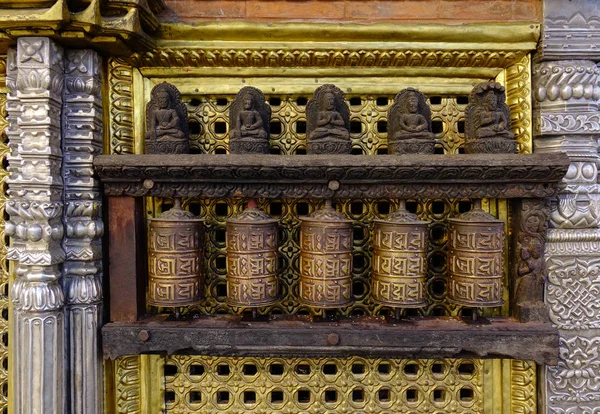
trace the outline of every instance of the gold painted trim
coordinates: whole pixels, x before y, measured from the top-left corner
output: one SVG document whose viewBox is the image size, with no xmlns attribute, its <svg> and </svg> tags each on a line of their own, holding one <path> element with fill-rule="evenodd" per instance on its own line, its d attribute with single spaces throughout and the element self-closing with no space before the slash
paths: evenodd
<svg viewBox="0 0 600 414">
<path fill-rule="evenodd" d="M 488 79 L 485 78 L 465 78 L 451 79 L 438 77 L 432 78 L 416 77 L 412 78 L 404 77 L 374 77 L 370 78 L 337 76 L 333 77 L 303 78 L 281 76 L 277 77 L 251 77 L 242 76 L 229 78 L 211 77 L 187 78 L 172 77 L 162 78 L 153 78 L 151 83 L 156 84 L 164 81 L 174 84 L 180 91 L 182 95 L 207 95 L 214 94 L 235 95 L 243 86 L 250 85 L 258 88 L 269 94 L 305 94 L 312 95 L 317 87 L 324 84 L 334 84 L 341 88 L 345 93 L 374 95 L 379 94 L 389 94 L 394 95 L 406 87 L 416 87 L 425 94 L 468 95 L 475 85 Z"/>
<path fill-rule="evenodd" d="M 536 22 L 512 23 L 479 23 L 456 25 L 434 24 L 369 24 L 295 23 L 219 22 L 214 23 L 197 23 L 193 25 L 181 23 L 163 23 L 155 36 L 159 48 L 182 46 L 191 47 L 190 42 L 201 44 L 215 40 L 230 41 L 241 41 L 245 44 L 253 41 L 280 45 L 280 49 L 286 49 L 284 42 L 294 41 L 303 43 L 310 42 L 347 42 L 356 43 L 356 39 L 373 42 L 379 44 L 396 42 L 413 45 L 413 49 L 424 44 L 456 49 L 454 45 L 478 44 L 483 45 L 510 45 L 506 50 L 531 50 L 535 48 L 540 35 L 540 24 Z"/>
<path fill-rule="evenodd" d="M 532 153 L 532 92 L 531 56 L 529 53 L 519 61 L 505 70 L 504 74 L 507 97 L 507 103 L 511 112 L 511 128 L 515 135 L 518 147 L 517 148 L 518 153 L 528 154 Z"/>
</svg>

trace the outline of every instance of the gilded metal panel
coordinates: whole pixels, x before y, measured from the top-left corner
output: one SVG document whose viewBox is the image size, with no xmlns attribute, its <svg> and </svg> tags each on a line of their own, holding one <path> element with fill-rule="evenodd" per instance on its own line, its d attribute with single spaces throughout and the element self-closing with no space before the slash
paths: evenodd
<svg viewBox="0 0 600 414">
<path fill-rule="evenodd" d="M 164 366 L 165 378 L 165 399 L 166 413 L 210 413 L 233 412 L 256 413 L 273 412 L 294 413 L 303 412 L 326 413 L 347 413 L 358 412 L 373 413 L 458 412 L 483 413 L 483 364 L 481 360 L 461 360 L 457 359 L 425 360 L 372 359 L 359 357 L 337 358 L 240 358 L 176 355 L 167 358 Z"/>
<path fill-rule="evenodd" d="M 109 58 L 107 61 L 106 82 L 104 88 L 108 104 L 108 109 L 105 113 L 105 122 L 108 127 L 104 128 L 105 137 L 104 135 L 105 153 L 117 154 L 128 153 L 134 153 L 134 146 L 135 136 L 134 131 L 133 100 L 133 68 L 123 60 L 119 58 Z"/>
<path fill-rule="evenodd" d="M 532 111 L 531 60 L 530 55 L 525 55 L 521 60 L 512 65 L 504 71 L 505 82 L 507 98 L 507 103 L 510 109 L 510 113 L 511 129 L 515 136 L 517 143 L 517 153 L 532 153 L 532 134 L 533 128 L 531 116 Z"/>
<path fill-rule="evenodd" d="M 536 412 L 535 364 L 521 361 L 500 361 L 492 365 L 486 377 L 494 379 L 494 385 L 486 386 L 483 373 L 484 362 L 479 360 L 391 360 L 387 381 L 382 379 L 379 367 L 381 360 L 350 357 L 330 359 L 234 358 L 174 355 L 162 360 L 165 376 L 155 377 L 158 382 L 165 381 L 164 403 L 154 406 L 169 412 L 357 412 L 491 412 Z M 140 69 L 145 76 L 168 77 L 175 73 L 171 67 L 192 66 L 186 77 L 167 79 L 179 86 L 188 107 L 192 153 L 228 153 L 229 110 L 242 79 L 228 77 L 230 66 L 236 66 L 226 53 L 197 55 L 195 50 L 164 49 L 161 53 L 134 56 L 134 64 L 161 67 Z M 446 258 L 448 235 L 446 220 L 469 210 L 471 204 L 465 200 L 408 200 L 408 208 L 424 220 L 431 220 L 426 294 L 430 302 L 424 309 L 402 309 L 401 315 L 458 315 L 471 310 L 447 302 L 445 291 L 447 272 Z M 321 313 L 299 303 L 300 216 L 307 215 L 323 206 L 323 202 L 312 200 L 260 200 L 257 204 L 280 222 L 280 302 L 258 310 L 259 315 Z M 207 221 L 206 272 L 206 301 L 186 310 L 206 315 L 240 311 L 227 304 L 225 220 L 241 213 L 247 200 L 210 200 L 184 199 L 184 207 Z M 371 273 L 371 243 L 370 224 L 374 218 L 383 218 L 398 207 L 398 200 L 347 200 L 336 200 L 338 210 L 353 221 L 353 306 L 335 311 L 339 316 L 362 315 L 387 315 L 393 312 L 391 308 L 376 304 L 369 296 Z M 269 78 L 273 86 L 263 89 L 272 109 L 271 130 L 271 152 L 277 154 L 306 154 L 306 104 L 316 86 L 311 79 Z M 387 113 L 395 95 L 377 79 L 364 83 L 353 77 L 345 90 L 350 112 L 353 153 L 380 154 L 387 151 Z M 459 88 L 450 78 L 444 85 L 429 85 L 426 78 L 420 78 L 411 85 L 426 84 L 436 141 L 436 153 L 460 153 L 464 144 L 464 112 L 469 99 L 463 93 L 468 87 L 462 78 Z M 507 102 L 512 112 L 511 125 L 519 143 L 519 152 L 531 152 L 531 108 L 526 91 L 530 86 L 529 59 L 516 56 L 515 64 L 490 76 L 507 87 Z M 508 224 L 508 202 L 504 200 L 484 200 L 482 208 Z M 121 86 L 141 97 L 148 94 L 157 78 L 146 78 L 141 89 L 135 87 L 134 72 Z M 312 76 L 341 75 L 333 66 L 315 69 L 298 67 L 286 68 L 299 77 L 311 71 Z M 152 218 L 170 207 L 170 201 L 147 198 L 147 215 Z M 224 63 L 222 78 L 204 78 L 203 58 L 210 67 Z M 279 70 L 260 60 L 258 71 L 268 76 L 282 76 Z M 142 100 L 123 94 L 136 111 L 143 111 Z M 471 363 L 475 370 L 466 379 L 457 367 Z M 130 388 L 129 402 L 139 397 L 140 386 Z M 486 310 L 486 314 L 508 314 L 507 304 L 500 309 Z M 241 83 L 258 86 L 264 79 L 245 78 Z M 127 117 L 135 111 L 125 106 L 115 113 Z M 297 402 L 302 386 L 302 401 L 311 398 L 309 403 Z M 414 383 L 416 392 L 408 392 L 408 384 Z M 133 133 L 133 120 L 124 130 Z M 386 402 L 386 391 L 379 393 L 384 384 L 389 387 Z M 463 391 L 461 399 L 461 387 L 470 387 L 474 392 Z M 360 68 L 362 76 L 372 68 Z M 503 396 L 500 402 L 492 397 L 498 394 Z M 334 379 L 323 371 L 333 372 L 335 366 Z M 205 82 L 210 92 L 202 93 Z M 410 377 L 416 369 L 418 378 Z M 139 141 L 130 149 L 139 148 Z"/>
</svg>

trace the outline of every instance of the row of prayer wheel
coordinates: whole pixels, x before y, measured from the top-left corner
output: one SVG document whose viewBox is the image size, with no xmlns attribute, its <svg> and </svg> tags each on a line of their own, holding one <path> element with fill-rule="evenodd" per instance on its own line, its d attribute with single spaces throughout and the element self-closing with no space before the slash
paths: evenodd
<svg viewBox="0 0 600 414">
<path fill-rule="evenodd" d="M 476 201 L 472 210 L 448 221 L 448 298 L 456 304 L 475 307 L 495 307 L 503 304 L 504 239 L 504 223 L 481 209 L 480 202 Z M 149 304 L 162 307 L 181 307 L 195 304 L 202 299 L 203 275 L 201 269 L 204 234 L 204 221 L 181 209 L 180 201 L 176 199 L 174 207 L 156 219 L 149 219 Z M 400 209 L 381 220 L 374 220 L 372 240 L 373 251 L 371 296 L 377 303 L 392 307 L 414 308 L 428 305 L 425 295 L 429 224 L 406 210 L 402 201 Z M 327 202 L 325 207 L 301 219 L 300 248 L 300 302 L 308 306 L 325 309 L 345 307 L 352 303 L 352 262 L 353 232 L 352 221 L 347 219 Z M 246 307 L 262 307 L 278 301 L 278 222 L 250 201 L 247 208 L 237 217 L 226 221 L 227 267 L 227 301 L 231 306 Z"/>
</svg>

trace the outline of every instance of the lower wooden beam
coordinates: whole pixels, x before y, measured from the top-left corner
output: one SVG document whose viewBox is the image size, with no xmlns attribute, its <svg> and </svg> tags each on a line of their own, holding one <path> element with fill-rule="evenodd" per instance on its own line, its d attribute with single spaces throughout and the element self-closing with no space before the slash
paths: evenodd
<svg viewBox="0 0 600 414">
<path fill-rule="evenodd" d="M 543 323 L 518 323 L 515 319 L 503 317 L 486 319 L 477 324 L 464 322 L 460 319 L 447 317 L 414 319 L 409 321 L 391 323 L 379 318 L 370 317 L 333 322 L 314 322 L 301 317 L 267 321 L 245 321 L 234 315 L 207 317 L 186 321 L 170 321 L 164 314 L 133 323 L 113 323 L 103 326 L 103 345 L 105 358 L 116 358 L 123 355 L 147 353 L 189 353 L 244 356 L 325 356 L 334 357 L 352 355 L 368 357 L 423 358 L 510 358 L 522 360 L 532 360 L 541 364 L 556 365 L 558 356 L 558 331 L 549 324 Z"/>
</svg>

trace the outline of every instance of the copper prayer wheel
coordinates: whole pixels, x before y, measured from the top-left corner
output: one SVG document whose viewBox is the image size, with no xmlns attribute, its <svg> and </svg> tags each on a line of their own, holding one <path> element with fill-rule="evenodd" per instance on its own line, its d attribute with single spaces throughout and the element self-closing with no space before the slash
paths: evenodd
<svg viewBox="0 0 600 414">
<path fill-rule="evenodd" d="M 374 300 L 381 304 L 393 307 L 413 308 L 426 306 L 425 289 L 427 270 L 428 229 L 429 222 L 420 220 L 417 215 L 406 211 L 403 200 L 399 209 L 389 215 L 383 220 L 374 220 L 373 235 L 372 289 L 371 294 Z"/>
<path fill-rule="evenodd" d="M 181 209 L 180 199 L 175 199 L 175 206 L 155 219 L 149 219 L 149 234 L 148 238 L 149 252 L 149 284 L 148 303 L 155 306 L 166 307 L 178 307 L 192 305 L 198 302 L 202 299 L 203 278 L 202 265 L 204 241 L 204 220 L 197 218 L 191 213 Z"/>
<path fill-rule="evenodd" d="M 472 210 L 461 215 L 457 218 L 448 219 L 449 240 L 448 244 L 449 252 L 448 257 L 449 275 L 448 298 L 456 304 L 475 307 L 494 307 L 503 305 L 504 242 L 505 238 L 504 223 L 481 209 L 480 201 L 476 201 Z"/>
<path fill-rule="evenodd" d="M 271 304 L 277 300 L 278 288 L 277 272 L 278 220 L 272 218 L 265 212 L 257 208 L 254 202 L 250 201 L 247 208 L 235 218 L 226 220 L 227 263 L 227 303 L 233 306 L 248 307 L 259 307 Z"/>
<path fill-rule="evenodd" d="M 352 303 L 352 257 L 353 233 L 352 222 L 333 209 L 328 201 L 325 207 L 313 213 L 307 217 L 302 217 L 300 240 L 300 302 L 315 308 L 335 308 L 347 306 Z"/>
</svg>

